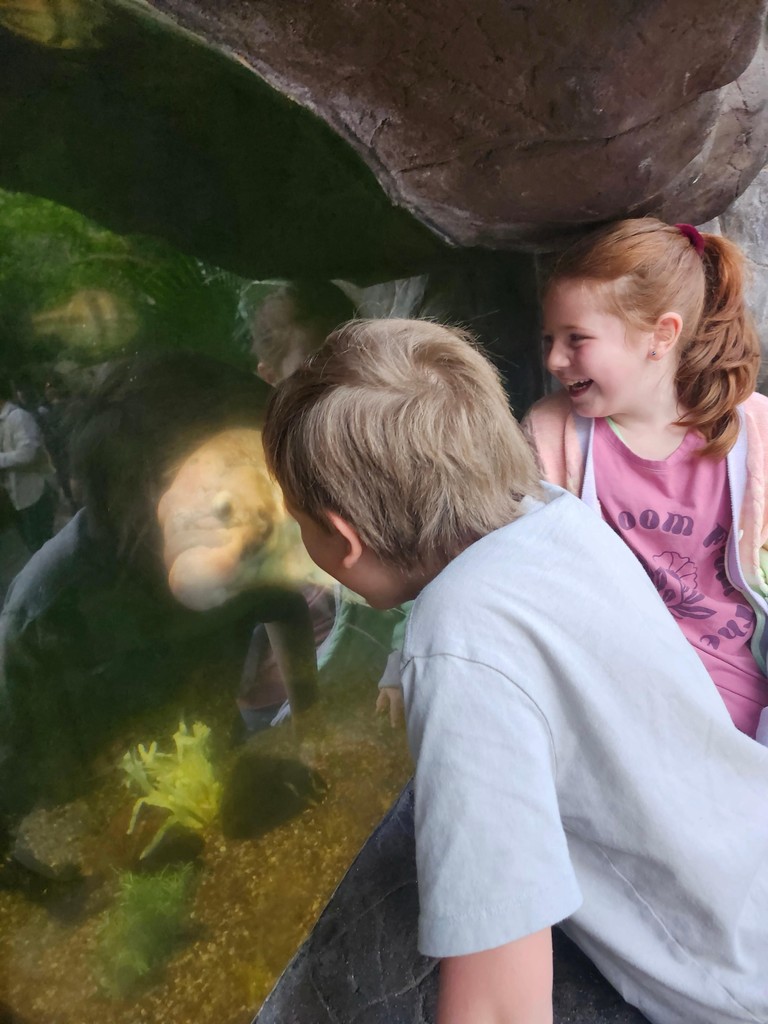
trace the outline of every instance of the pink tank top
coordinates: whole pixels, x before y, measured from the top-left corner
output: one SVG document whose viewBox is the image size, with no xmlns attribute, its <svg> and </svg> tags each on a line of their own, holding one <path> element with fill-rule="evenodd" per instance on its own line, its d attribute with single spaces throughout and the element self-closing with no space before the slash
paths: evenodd
<svg viewBox="0 0 768 1024">
<path fill-rule="evenodd" d="M 628 449 L 604 419 L 595 422 L 593 459 L 597 494 L 605 521 L 618 533 L 644 566 L 668 608 L 711 675 L 737 727 L 754 738 L 762 708 L 768 705 L 768 680 L 761 673 L 748 647 L 755 627 L 755 615 L 745 597 L 730 584 L 725 571 L 725 548 L 733 520 L 725 460 L 702 459 L 693 453 L 705 443 L 699 434 L 689 431 L 676 451 L 662 461 L 641 458 Z"/>
</svg>

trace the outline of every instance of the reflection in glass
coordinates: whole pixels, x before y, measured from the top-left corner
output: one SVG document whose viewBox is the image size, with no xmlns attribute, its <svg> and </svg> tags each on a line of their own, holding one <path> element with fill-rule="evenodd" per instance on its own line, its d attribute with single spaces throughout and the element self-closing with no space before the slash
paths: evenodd
<svg viewBox="0 0 768 1024">
<path fill-rule="evenodd" d="M 0 0 L 0 25 L 12 32 L 40 45 L 56 49 L 71 50 L 98 47 L 98 31 L 105 20 L 103 5 L 95 0 Z"/>
<path fill-rule="evenodd" d="M 100 350 L 106 352 L 114 350 L 120 351 L 135 338 L 140 326 L 136 312 L 126 300 L 105 289 L 82 289 L 72 294 L 61 306 L 31 315 L 33 329 L 38 338 L 60 338 L 68 349 L 79 348 Z"/>
</svg>

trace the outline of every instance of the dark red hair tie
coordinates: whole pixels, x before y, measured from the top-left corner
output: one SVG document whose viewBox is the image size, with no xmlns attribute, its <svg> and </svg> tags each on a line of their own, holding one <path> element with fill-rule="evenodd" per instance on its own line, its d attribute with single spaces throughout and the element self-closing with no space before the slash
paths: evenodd
<svg viewBox="0 0 768 1024">
<path fill-rule="evenodd" d="M 690 224 L 684 223 L 679 223 L 674 225 L 681 233 L 687 237 L 699 256 L 703 255 L 705 247 L 705 241 L 703 237 L 696 227 Z"/>
</svg>

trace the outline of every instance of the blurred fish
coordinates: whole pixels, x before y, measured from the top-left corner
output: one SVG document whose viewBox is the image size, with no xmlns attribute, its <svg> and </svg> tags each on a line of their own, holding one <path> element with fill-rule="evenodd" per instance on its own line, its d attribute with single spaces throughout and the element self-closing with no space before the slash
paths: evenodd
<svg viewBox="0 0 768 1024">
<path fill-rule="evenodd" d="M 33 42 L 53 49 L 91 49 L 100 46 L 97 31 L 107 19 L 102 4 L 94 0 L 0 0 L 0 24 L 8 30 Z"/>
<path fill-rule="evenodd" d="M 105 350 L 117 349 L 129 342 L 136 334 L 140 325 L 139 317 L 127 301 L 109 291 L 101 289 L 84 289 L 73 294 L 68 301 L 56 308 L 32 315 L 33 328 L 39 336 L 59 336 L 71 347 Z"/>
<path fill-rule="evenodd" d="M 333 586 L 334 581 L 312 563 L 303 546 L 298 526 L 285 510 L 281 492 L 266 470 L 259 431 L 252 429 L 231 429 L 217 434 L 191 453 L 178 469 L 158 505 L 158 520 L 163 531 L 164 555 L 171 590 L 180 602 L 199 611 L 220 605 L 238 593 L 255 587 L 280 586 L 297 589 L 309 583 Z"/>
</svg>

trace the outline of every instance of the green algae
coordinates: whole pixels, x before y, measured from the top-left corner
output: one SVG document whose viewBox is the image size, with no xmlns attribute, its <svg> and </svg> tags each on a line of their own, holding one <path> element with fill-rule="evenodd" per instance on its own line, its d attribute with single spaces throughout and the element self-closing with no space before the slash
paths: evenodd
<svg viewBox="0 0 768 1024">
<path fill-rule="evenodd" d="M 157 975 L 165 962 L 177 948 L 184 935 L 193 873 L 189 864 L 177 869 L 166 869 L 154 875 L 142 875 L 126 872 L 120 875 L 118 896 L 114 906 L 108 913 L 99 934 L 98 953 L 100 985 L 111 998 L 124 998 Z"/>
</svg>

